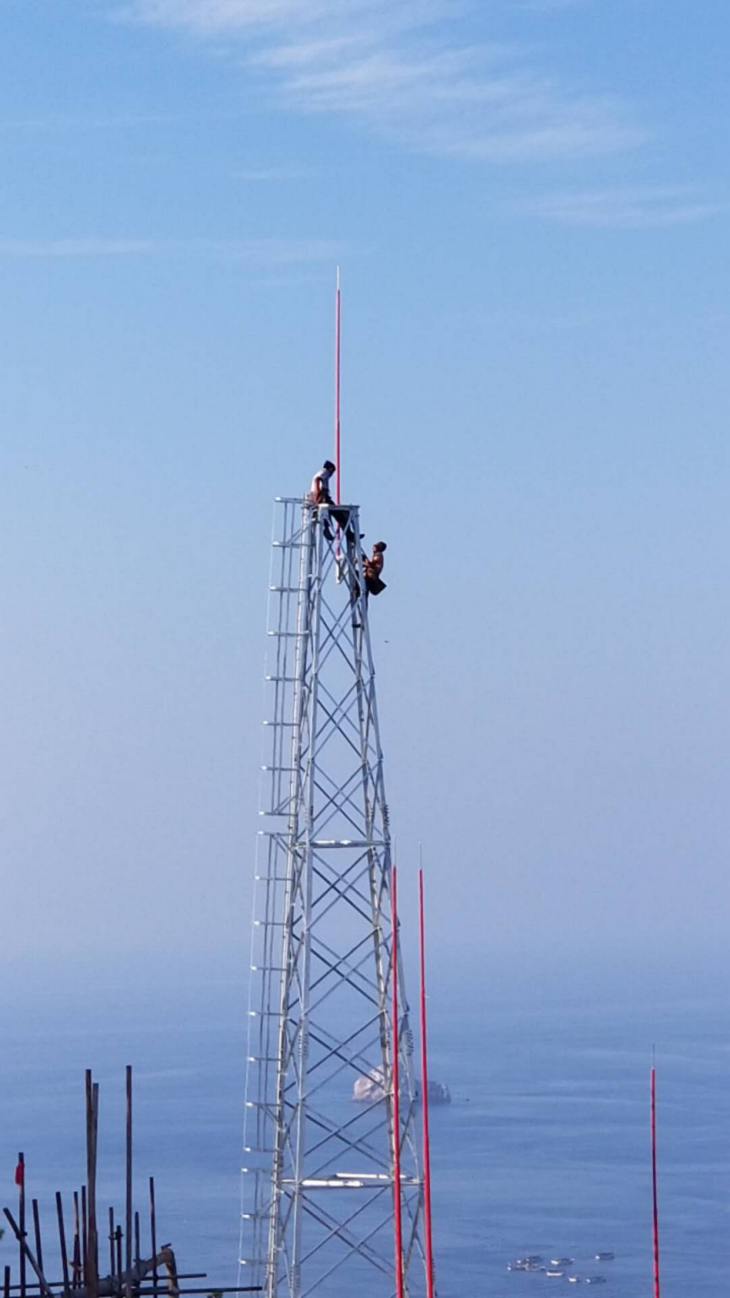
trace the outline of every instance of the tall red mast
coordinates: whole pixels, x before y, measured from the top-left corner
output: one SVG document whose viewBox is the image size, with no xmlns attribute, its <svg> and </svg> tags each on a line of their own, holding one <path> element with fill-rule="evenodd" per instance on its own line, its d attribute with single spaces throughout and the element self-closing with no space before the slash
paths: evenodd
<svg viewBox="0 0 730 1298">
<path fill-rule="evenodd" d="M 429 1116 L 428 1072 L 427 1059 L 426 990 L 425 979 L 425 935 L 423 869 L 419 868 L 418 880 L 419 884 L 419 935 L 420 957 L 420 1012 L 422 1116 L 423 1138 L 424 1233 L 425 1237 L 426 1271 L 426 1286 L 427 1298 L 433 1298 L 434 1290 L 432 1235 Z"/>
<path fill-rule="evenodd" d="M 401 1160 L 400 1137 L 399 1088 L 399 1019 L 398 996 L 398 930 L 397 907 L 397 876 L 396 867 L 392 868 L 392 938 L 391 949 L 392 967 L 391 971 L 392 983 L 392 1111 L 393 1135 L 394 1212 L 396 1298 L 403 1298 L 404 1293 L 403 1280 L 402 1224 L 401 1207 Z"/>
<path fill-rule="evenodd" d="M 339 506 L 341 500 L 340 431 L 341 366 L 341 305 L 340 270 L 338 266 L 336 281 L 335 328 L 335 447 L 334 459 L 336 466 L 335 489 L 336 502 Z"/>
<path fill-rule="evenodd" d="M 651 1147 L 652 1169 L 653 1209 L 653 1260 L 654 1298 L 660 1298 L 659 1253 L 658 1220 L 657 1171 L 656 1124 L 656 1070 L 653 1066 L 650 1073 L 651 1117 Z"/>
</svg>

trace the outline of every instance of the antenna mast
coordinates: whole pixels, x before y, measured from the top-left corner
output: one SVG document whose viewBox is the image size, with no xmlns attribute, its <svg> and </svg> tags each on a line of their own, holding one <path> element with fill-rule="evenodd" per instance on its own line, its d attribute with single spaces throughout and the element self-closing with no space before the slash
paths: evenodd
<svg viewBox="0 0 730 1298">
<path fill-rule="evenodd" d="M 341 502 L 341 491 L 340 440 L 341 422 L 340 418 L 341 402 L 341 304 L 340 269 L 338 265 L 336 279 L 335 330 L 335 450 L 334 456 L 336 467 L 335 490 L 336 502 L 339 506 Z"/>
</svg>

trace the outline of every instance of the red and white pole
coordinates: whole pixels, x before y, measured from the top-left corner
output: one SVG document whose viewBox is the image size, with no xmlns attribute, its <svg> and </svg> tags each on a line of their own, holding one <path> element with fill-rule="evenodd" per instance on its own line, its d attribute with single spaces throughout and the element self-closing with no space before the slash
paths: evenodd
<svg viewBox="0 0 730 1298">
<path fill-rule="evenodd" d="M 398 930 L 397 907 L 397 869 L 393 866 L 391 878 L 391 904 L 392 926 L 391 952 L 392 1004 L 392 1096 L 393 1152 L 394 1203 L 395 1257 L 396 1298 L 404 1298 L 403 1277 L 402 1221 L 401 1204 L 401 1153 L 399 1087 L 399 1017 L 398 994 Z"/>
<path fill-rule="evenodd" d="M 336 467 L 335 486 L 336 504 L 341 504 L 341 473 L 340 456 L 341 452 L 340 439 L 341 422 L 340 418 L 341 402 L 341 306 L 340 269 L 338 266 L 336 283 L 335 324 L 335 446 L 334 458 Z"/>
<path fill-rule="evenodd" d="M 418 880 L 419 884 L 419 935 L 420 957 L 420 1016 L 422 1100 L 423 1160 L 424 1221 L 426 1265 L 426 1288 L 427 1298 L 434 1298 L 434 1285 L 432 1235 L 430 1157 L 428 1073 L 427 1057 L 426 987 L 425 980 L 425 932 L 423 870 L 419 868 Z"/>
<path fill-rule="evenodd" d="M 657 1171 L 656 1122 L 656 1069 L 652 1066 L 650 1074 L 651 1116 L 651 1147 L 652 1169 L 653 1211 L 653 1262 L 654 1298 L 660 1298 L 659 1253 L 658 1218 Z"/>
</svg>

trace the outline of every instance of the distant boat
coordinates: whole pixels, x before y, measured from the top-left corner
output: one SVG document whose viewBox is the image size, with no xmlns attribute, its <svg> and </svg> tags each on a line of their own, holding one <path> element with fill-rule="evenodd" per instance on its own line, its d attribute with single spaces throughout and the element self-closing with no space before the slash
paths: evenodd
<svg viewBox="0 0 730 1298">
<path fill-rule="evenodd" d="M 541 1272 L 545 1269 L 542 1264 L 542 1258 L 534 1255 L 533 1257 L 519 1258 L 514 1261 L 507 1264 L 508 1271 Z"/>
<path fill-rule="evenodd" d="M 555 1277 L 553 1278 L 563 1277 L 565 1273 L 563 1270 L 549 1269 L 545 1273 L 547 1277 Z"/>
<path fill-rule="evenodd" d="M 605 1251 L 603 1252 L 599 1252 L 595 1254 L 595 1260 L 604 1261 L 611 1261 L 615 1259 L 615 1253 L 611 1251 Z"/>
<path fill-rule="evenodd" d="M 568 1277 L 568 1283 L 577 1283 L 581 1282 L 582 1277 L 577 1275 L 573 1275 Z"/>
<path fill-rule="evenodd" d="M 555 1258 L 551 1259 L 551 1267 L 565 1267 L 571 1265 L 575 1259 L 568 1257 L 563 1257 L 561 1258 Z"/>
<path fill-rule="evenodd" d="M 586 1277 L 586 1284 L 602 1284 L 606 1283 L 605 1277 L 601 1276 L 595 1276 L 591 1277 Z"/>
</svg>

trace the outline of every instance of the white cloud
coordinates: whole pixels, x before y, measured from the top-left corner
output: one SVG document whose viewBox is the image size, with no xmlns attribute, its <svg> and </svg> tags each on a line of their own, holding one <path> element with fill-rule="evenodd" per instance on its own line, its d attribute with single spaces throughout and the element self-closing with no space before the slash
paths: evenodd
<svg viewBox="0 0 730 1298">
<path fill-rule="evenodd" d="M 135 239 L 65 238 L 28 240 L 22 239 L 5 238 L 0 240 L 0 257 L 23 259 L 30 258 L 87 258 L 131 256 L 149 253 L 155 247 L 151 241 Z"/>
<path fill-rule="evenodd" d="M 134 0 L 124 8 L 125 18 L 224 42 L 290 107 L 299 112 L 347 115 L 414 150 L 493 160 L 554 158 L 599 154 L 634 147 L 647 137 L 618 98 L 575 92 L 561 82 L 533 70 L 517 47 L 459 42 L 455 26 L 466 5 L 454 0 L 447 6 L 437 0 Z"/>
<path fill-rule="evenodd" d="M 57 114 L 47 117 L 0 118 L 0 130 L 3 134 L 20 131 L 58 133 L 63 132 L 125 130 L 151 126 L 172 127 L 205 121 L 213 122 L 242 118 L 243 113 L 212 113 L 207 114 L 193 113 L 135 113 L 101 116 L 65 116 Z"/>
<path fill-rule="evenodd" d="M 443 0 L 129 0 L 121 12 L 126 16 L 147 23 L 217 34 L 258 27 L 298 28 L 341 25 L 354 22 L 370 24 L 376 19 L 390 28 L 412 28 L 459 9 L 459 0 L 448 4 Z"/>
<path fill-rule="evenodd" d="M 331 264 L 343 256 L 345 250 L 342 243 L 321 239 L 161 240 L 105 238 L 68 238 L 32 239 L 0 238 L 0 257 L 19 259 L 47 258 L 84 259 L 125 257 L 145 255 L 197 257 L 275 267 L 324 262 Z"/>
<path fill-rule="evenodd" d="M 673 226 L 697 222 L 730 210 L 730 203 L 704 200 L 692 190 L 682 186 L 657 186 L 648 187 L 604 189 L 595 191 L 543 195 L 514 204 L 512 209 L 515 213 L 537 217 L 567 225 L 630 229 Z"/>
</svg>

